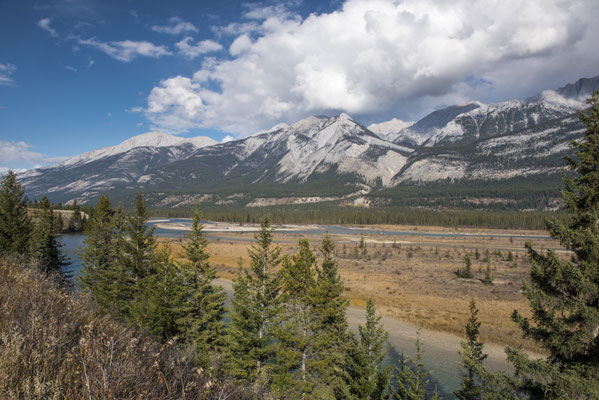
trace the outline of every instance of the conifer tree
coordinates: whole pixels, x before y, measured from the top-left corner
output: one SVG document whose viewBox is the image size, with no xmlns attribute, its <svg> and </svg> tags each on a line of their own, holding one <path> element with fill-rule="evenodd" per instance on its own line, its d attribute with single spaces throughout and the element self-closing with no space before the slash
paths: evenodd
<svg viewBox="0 0 599 400">
<path fill-rule="evenodd" d="M 281 269 L 282 285 L 282 301 L 284 305 L 275 330 L 278 341 L 276 347 L 276 375 L 274 387 L 291 398 L 310 398 L 315 382 L 313 363 L 314 352 L 313 345 L 314 332 L 313 327 L 313 310 L 312 295 L 315 284 L 315 268 L 316 258 L 311 249 L 307 239 L 301 239 L 299 243 L 299 252 L 291 259 L 285 258 Z"/>
<path fill-rule="evenodd" d="M 76 201 L 75 199 L 73 207 L 73 213 L 72 213 L 68 223 L 68 231 L 71 232 L 77 232 L 82 230 L 83 226 L 83 221 L 81 211 Z"/>
<path fill-rule="evenodd" d="M 164 342 L 179 333 L 177 321 L 177 307 L 181 284 L 181 277 L 171 259 L 171 249 L 167 242 L 156 254 L 152 271 L 138 281 L 137 297 L 132 305 L 132 318 L 139 325 L 145 327 L 153 334 L 158 337 Z"/>
<path fill-rule="evenodd" d="M 238 276 L 233 286 L 234 294 L 232 302 L 231 321 L 228 334 L 229 340 L 229 368 L 231 374 L 251 382 L 267 379 L 268 369 L 273 360 L 273 348 L 274 332 L 279 306 L 280 276 L 274 270 L 281 262 L 280 253 L 281 249 L 272 245 L 272 231 L 268 218 L 264 218 L 261 223 L 261 229 L 255 237 L 256 242 L 248 252 L 250 257 L 250 270 L 239 270 Z"/>
<path fill-rule="evenodd" d="M 555 218 L 548 221 L 548 229 L 551 236 L 574 254 L 571 260 L 563 260 L 551 249 L 544 253 L 535 250 L 530 243 L 526 245 L 531 265 L 530 283 L 524 283 L 524 293 L 532 310 L 532 321 L 515 311 L 513 317 L 523 331 L 525 337 L 533 339 L 549 353 L 548 362 L 535 362 L 516 352 L 512 352 L 512 359 L 520 376 L 525 376 L 520 381 L 520 388 L 531 397 L 560 398 L 565 397 L 592 398 L 599 394 L 599 90 L 587 101 L 591 108 L 581 114 L 581 121 L 587 126 L 582 140 L 571 142 L 575 156 L 566 158 L 569 169 L 574 172 L 573 178 L 564 174 L 565 190 L 561 193 L 572 220 L 563 224 Z"/>
<path fill-rule="evenodd" d="M 79 251 L 78 255 L 81 260 L 83 267 L 79 275 L 80 287 L 91 294 L 99 308 L 105 312 L 113 309 L 115 295 L 114 290 L 114 273 L 117 251 L 117 235 L 113 218 L 114 214 L 108 195 L 102 195 L 93 211 L 85 230 L 84 248 Z"/>
<path fill-rule="evenodd" d="M 423 352 L 421 338 L 421 331 L 418 330 L 416 342 L 416 358 L 406 357 L 402 357 L 398 365 L 395 369 L 395 382 L 392 400 L 438 400 L 440 396 L 435 392 L 431 397 L 427 392 L 426 387 L 430 381 L 429 378 L 429 372 L 425 370 L 422 361 L 422 356 Z"/>
<path fill-rule="evenodd" d="M 466 279 L 470 279 L 473 278 L 472 267 L 471 269 L 472 263 L 469 254 L 466 254 L 464 259 L 465 265 L 465 270 L 461 271 L 459 269 L 457 275 L 462 278 Z"/>
<path fill-rule="evenodd" d="M 479 329 L 481 324 L 477 317 L 479 310 L 477 309 L 475 300 L 473 297 L 470 302 L 470 318 L 467 323 L 466 330 L 467 341 L 461 342 L 461 350 L 459 353 L 462 360 L 461 365 L 465 372 L 460 390 L 454 393 L 459 400 L 479 400 L 483 398 L 481 377 L 479 375 L 482 365 L 483 360 L 488 356 L 482 352 L 484 345 L 479 339 Z"/>
<path fill-rule="evenodd" d="M 52 207 L 48 199 L 44 196 L 40 202 L 35 229 L 34 246 L 34 253 L 40 270 L 48 274 L 58 274 L 59 278 L 64 282 L 68 276 L 62 272 L 62 268 L 71 264 L 62 253 L 60 249 L 63 246 L 58 242 L 56 225 L 58 216 L 54 214 Z"/>
<path fill-rule="evenodd" d="M 124 234 L 119 236 L 118 249 L 118 261 L 113 273 L 114 281 L 115 305 L 119 313 L 126 317 L 130 316 L 131 306 L 137 299 L 137 293 L 140 288 L 141 281 L 147 276 L 155 273 L 155 240 L 153 236 L 154 228 L 148 229 L 146 222 L 149 216 L 141 193 L 137 193 L 135 201 L 135 213 L 125 219 Z M 115 224 L 122 222 L 115 220 Z"/>
<path fill-rule="evenodd" d="M 32 229 L 32 224 L 27 212 L 26 202 L 23 197 L 24 191 L 21 185 L 16 179 L 15 173 L 10 169 L 0 182 L 0 254 L 12 253 L 13 254 L 28 255 L 31 249 Z"/>
<path fill-rule="evenodd" d="M 314 312 L 314 329 L 316 333 L 314 340 L 314 351 L 317 356 L 315 363 L 315 368 L 318 372 L 320 381 L 324 384 L 325 388 L 336 396 L 341 396 L 347 390 L 343 377 L 343 372 L 349 341 L 348 327 L 346 316 L 348 300 L 341 296 L 344 288 L 343 283 L 338 273 L 337 262 L 335 256 L 335 245 L 328 234 L 322 239 L 321 250 L 323 257 L 322 265 L 317 270 L 317 278 L 313 296 Z"/>
<path fill-rule="evenodd" d="M 191 233 L 187 235 L 189 241 L 184 247 L 188 261 L 181 263 L 179 267 L 181 275 L 180 299 L 177 311 L 179 316 L 177 320 L 181 333 L 186 340 L 195 343 L 200 362 L 204 365 L 208 364 L 210 352 L 218 351 L 223 346 L 224 325 L 223 318 L 226 311 L 225 304 L 226 294 L 221 287 L 214 286 L 213 282 L 217 277 L 216 270 L 208 261 L 209 255 L 206 249 L 208 242 L 203 231 L 204 226 L 201 222 L 201 214 L 196 203 Z"/>
<path fill-rule="evenodd" d="M 345 371 L 348 393 L 346 397 L 357 400 L 383 400 L 389 398 L 389 390 L 392 368 L 383 366 L 383 361 L 387 353 L 386 344 L 388 334 L 380 323 L 381 316 L 377 316 L 373 300 L 369 299 L 366 306 L 366 325 L 359 325 L 359 339 L 351 335 L 352 343 L 348 352 L 348 358 Z"/>
</svg>

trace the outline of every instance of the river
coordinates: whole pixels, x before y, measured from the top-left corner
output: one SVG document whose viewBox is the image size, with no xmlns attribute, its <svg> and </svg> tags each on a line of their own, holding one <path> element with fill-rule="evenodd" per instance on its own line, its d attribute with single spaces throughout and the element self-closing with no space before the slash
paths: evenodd
<svg viewBox="0 0 599 400">
<path fill-rule="evenodd" d="M 460 360 L 458 352 L 462 338 L 451 334 L 422 329 L 421 336 L 424 352 L 422 362 L 431 375 L 429 389 L 437 388 L 444 398 L 453 398 L 452 393 L 458 389 L 462 378 L 460 369 L 458 364 Z M 383 317 L 381 321 L 389 334 L 388 343 L 390 347 L 387 362 L 394 363 L 398 361 L 403 353 L 414 358 L 417 326 L 393 318 Z M 344 227 L 329 225 L 310 226 L 309 234 L 321 234 L 327 232 L 334 234 L 383 234 L 393 236 L 401 236 L 412 235 L 440 237 L 474 236 L 470 234 L 429 233 L 398 231 L 384 231 L 361 228 Z M 83 244 L 84 235 L 79 234 L 64 234 L 59 239 L 64 246 L 62 251 L 71 261 L 71 265 L 65 268 L 75 279 L 81 268 L 81 263 L 76 252 Z M 484 351 L 490 355 L 485 362 L 487 367 L 492 370 L 512 370 L 506 360 L 502 345 L 487 344 Z M 360 308 L 350 307 L 347 314 L 350 327 L 353 331 L 357 331 L 358 324 L 364 323 L 364 310 Z M 186 231 L 156 227 L 155 236 L 170 237 L 182 237 Z M 230 296 L 232 291 L 231 281 L 220 279 L 216 282 L 222 286 Z M 180 224 L 190 224 L 190 219 L 170 219 L 169 222 Z M 209 239 L 219 238 L 218 232 L 212 232 L 207 235 Z M 287 233 L 306 233 L 305 230 L 288 230 Z M 502 235 L 483 234 L 478 236 L 490 237 Z M 522 238 L 541 238 L 536 236 L 522 236 Z M 152 221 L 149 225 L 154 226 L 159 221 Z"/>
</svg>

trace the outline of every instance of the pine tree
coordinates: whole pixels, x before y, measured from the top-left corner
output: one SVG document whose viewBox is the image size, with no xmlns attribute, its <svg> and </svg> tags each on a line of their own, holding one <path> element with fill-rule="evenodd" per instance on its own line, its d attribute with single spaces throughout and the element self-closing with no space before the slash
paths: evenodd
<svg viewBox="0 0 599 400">
<path fill-rule="evenodd" d="M 558 398 L 596 398 L 599 394 L 599 90 L 588 101 L 590 109 L 581 114 L 581 120 L 587 127 L 582 140 L 571 142 L 575 156 L 566 158 L 568 166 L 574 173 L 573 177 L 564 174 L 565 190 L 561 193 L 571 218 L 569 223 L 561 223 L 554 217 L 547 224 L 550 235 L 574 254 L 571 260 L 563 260 L 552 250 L 542 253 L 534 249 L 530 243 L 526 245 L 531 265 L 530 283 L 524 283 L 524 293 L 532 310 L 532 321 L 523 317 L 515 310 L 513 317 L 523 331 L 525 337 L 531 338 L 549 353 L 547 362 L 531 361 L 520 353 L 512 352 L 512 358 L 521 378 L 519 388 L 531 397 Z"/>
<path fill-rule="evenodd" d="M 337 262 L 335 256 L 335 245 L 328 234 L 322 239 L 321 251 L 323 255 L 323 260 L 320 268 L 317 268 L 317 278 L 313 297 L 314 311 L 314 329 L 316 333 L 314 340 L 314 351 L 317 356 L 314 367 L 318 371 L 319 379 L 324 385 L 323 390 L 337 396 L 341 396 L 347 389 L 343 377 L 343 373 L 349 341 L 348 327 L 346 316 L 348 300 L 341 296 L 344 286 L 338 272 Z M 331 397 L 326 392 L 322 397 Z"/>
<path fill-rule="evenodd" d="M 466 330 L 467 341 L 461 342 L 462 349 L 459 353 L 462 360 L 461 365 L 465 372 L 464 378 L 460 390 L 454 393 L 457 398 L 461 400 L 479 400 L 483 398 L 481 377 L 479 375 L 483 360 L 487 358 L 487 355 L 483 353 L 484 344 L 479 339 L 479 329 L 481 324 L 477 317 L 479 310 L 477 309 L 475 300 L 473 297 L 470 302 L 470 318 L 467 323 Z"/>
<path fill-rule="evenodd" d="M 58 242 L 56 225 L 58 216 L 54 214 L 52 207 L 48 199 L 44 196 L 40 203 L 35 229 L 34 244 L 34 251 L 33 253 L 36 258 L 40 270 L 48 274 L 56 274 L 61 281 L 65 282 L 68 277 L 62 270 L 63 267 L 70 265 L 70 263 L 60 251 L 62 245 Z"/>
<path fill-rule="evenodd" d="M 274 383 L 275 389 L 289 397 L 298 398 L 309 398 L 315 384 L 312 362 L 314 356 L 313 345 L 313 313 L 312 294 L 315 284 L 315 268 L 316 258 L 311 250 L 307 239 L 301 239 L 299 243 L 299 250 L 292 260 L 285 258 L 281 269 L 282 285 L 282 301 L 284 306 L 275 329 L 275 333 L 278 340 L 276 347 L 276 377 Z"/>
<path fill-rule="evenodd" d="M 430 381 L 429 378 L 429 372 L 425 370 L 422 361 L 422 356 L 423 352 L 421 338 L 421 331 L 418 330 L 416 342 L 416 358 L 406 357 L 402 357 L 398 365 L 395 369 L 395 382 L 393 396 L 393 400 L 436 400 L 440 398 L 436 392 L 431 397 L 427 392 L 426 387 Z"/>
<path fill-rule="evenodd" d="M 91 294 L 101 311 L 107 312 L 113 309 L 115 295 L 114 290 L 115 269 L 117 257 L 118 233 L 115 228 L 114 219 L 114 213 L 107 195 L 102 195 L 93 211 L 85 230 L 84 248 L 77 253 L 82 263 L 83 267 L 79 275 L 80 287 Z"/>
<path fill-rule="evenodd" d="M 27 212 L 26 202 L 23 197 L 24 190 L 16 179 L 16 175 L 10 169 L 0 182 L 0 255 L 8 253 L 24 255 L 28 255 L 31 249 L 32 233 L 32 224 Z"/>
<path fill-rule="evenodd" d="M 351 334 L 351 345 L 347 355 L 348 360 L 345 369 L 345 378 L 347 382 L 348 393 L 346 397 L 357 400 L 383 400 L 389 398 L 389 389 L 392 370 L 391 366 L 383 367 L 383 361 L 387 353 L 386 344 L 388 334 L 380 323 L 381 317 L 376 314 L 373 300 L 369 298 L 366 308 L 366 325 L 359 325 L 359 340 Z"/>
<path fill-rule="evenodd" d="M 280 276 L 274 270 L 281 262 L 280 247 L 272 247 L 272 231 L 268 218 L 264 218 L 261 223 L 261 229 L 255 237 L 256 242 L 248 252 L 250 257 L 250 266 L 249 271 L 240 269 L 236 280 L 233 285 L 234 295 L 232 302 L 231 321 L 228 334 L 229 350 L 229 371 L 233 375 L 251 382 L 267 379 L 268 369 L 273 360 L 273 352 L 274 330 L 279 309 Z"/>
<path fill-rule="evenodd" d="M 195 343 L 200 363 L 205 366 L 208 364 L 210 353 L 219 350 L 223 345 L 224 325 L 223 318 L 226 311 L 225 302 L 227 295 L 221 287 L 214 286 L 213 281 L 217 278 L 216 269 L 208 263 L 209 254 L 206 249 L 208 242 L 203 231 L 204 226 L 201 222 L 201 215 L 196 204 L 191 233 L 187 235 L 189 241 L 184 247 L 188 261 L 181 263 L 179 267 L 182 277 L 180 299 L 177 311 L 179 315 L 177 322 L 184 338 L 188 341 Z"/>
<path fill-rule="evenodd" d="M 153 236 L 154 228 L 148 229 L 147 225 L 148 213 L 141 193 L 137 193 L 135 203 L 135 213 L 127 218 L 124 228 L 124 234 L 120 235 L 117 250 L 118 260 L 113 272 L 114 283 L 115 305 L 118 313 L 127 318 L 131 315 L 131 306 L 136 301 L 141 281 L 147 276 L 155 273 L 155 240 Z M 115 219 L 115 224 L 122 223 Z"/>
</svg>

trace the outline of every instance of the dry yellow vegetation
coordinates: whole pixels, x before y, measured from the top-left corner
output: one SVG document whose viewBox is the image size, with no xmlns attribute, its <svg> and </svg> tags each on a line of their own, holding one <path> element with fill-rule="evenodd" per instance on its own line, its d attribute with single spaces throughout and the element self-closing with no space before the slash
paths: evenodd
<svg viewBox="0 0 599 400">
<path fill-rule="evenodd" d="M 545 231 L 509 231 L 462 229 L 459 233 L 504 235 L 501 237 L 428 237 L 422 234 L 433 232 L 453 233 L 455 229 L 439 227 L 398 227 L 380 226 L 370 235 L 364 236 L 365 250 L 360 247 L 360 235 L 331 235 L 337 243 L 337 253 L 340 273 L 345 285 L 345 295 L 354 306 L 363 306 L 368 298 L 373 298 L 379 311 L 385 315 L 420 325 L 430 329 L 462 335 L 469 313 L 468 303 L 473 295 L 476 299 L 480 310 L 479 317 L 482 323 L 481 334 L 483 340 L 499 344 L 522 345 L 527 349 L 539 351 L 532 343 L 523 339 L 518 328 L 511 320 L 512 311 L 516 308 L 526 315 L 528 307 L 521 293 L 522 282 L 528 277 L 529 266 L 524 247 L 525 239 L 516 238 L 522 235 L 545 236 Z M 235 279 L 238 260 L 242 258 L 245 267 L 249 262 L 247 251 L 253 239 L 253 234 L 229 234 L 219 234 L 219 240 L 211 240 L 209 247 L 210 261 L 217 267 L 219 276 L 225 279 Z M 283 250 L 283 254 L 292 254 L 298 250 L 297 242 L 300 237 L 308 238 L 316 250 L 322 237 L 320 235 L 275 233 L 275 240 Z M 456 274 L 457 269 L 464 267 L 467 253 L 472 261 L 473 279 L 461 279 Z M 174 257 L 181 260 L 185 257 L 182 247 L 183 239 L 161 239 L 170 241 Z M 399 238 L 381 235 L 380 230 L 390 229 L 414 231 L 412 235 Z M 533 244 L 538 247 L 559 249 L 559 244 L 549 239 L 533 239 Z M 482 283 L 488 265 L 494 278 L 493 284 Z M 507 259 L 510 251 L 513 259 Z M 479 258 L 475 255 L 478 248 Z"/>
</svg>

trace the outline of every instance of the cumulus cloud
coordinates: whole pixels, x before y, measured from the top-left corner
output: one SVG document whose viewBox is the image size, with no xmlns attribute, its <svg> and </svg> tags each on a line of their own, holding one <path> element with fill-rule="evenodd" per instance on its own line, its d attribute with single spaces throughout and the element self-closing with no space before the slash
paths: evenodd
<svg viewBox="0 0 599 400">
<path fill-rule="evenodd" d="M 192 23 L 184 21 L 180 18 L 176 17 L 169 18 L 169 24 L 161 26 L 157 25 L 152 26 L 151 29 L 156 32 L 174 35 L 178 35 L 184 33 L 195 32 L 199 31 Z"/>
<path fill-rule="evenodd" d="M 599 63 L 598 28 L 595 20 L 599 7 L 594 0 L 467 1 L 421 0 L 347 0 L 339 10 L 302 19 L 276 9 L 249 10 L 247 26 L 227 26 L 236 36 L 228 49 L 229 58 L 205 60 L 201 69 L 191 76 L 178 76 L 165 79 L 152 89 L 147 99 L 146 116 L 155 127 L 172 131 L 185 131 L 193 128 L 212 127 L 243 135 L 283 122 L 292 122 L 312 114 L 332 114 L 344 111 L 363 119 L 386 116 L 412 120 L 439 106 L 474 99 L 484 101 L 535 94 L 532 90 L 568 82 L 592 71 L 596 76 Z"/>
<path fill-rule="evenodd" d="M 179 54 L 191 59 L 198 57 L 204 54 L 217 51 L 222 50 L 223 46 L 214 41 L 210 40 L 206 40 L 200 41 L 194 44 L 192 37 L 185 37 L 184 39 L 176 43 L 175 45 L 179 51 Z"/>
<path fill-rule="evenodd" d="M 39 21 L 38 20 L 37 26 L 46 31 L 53 37 L 57 37 L 58 35 L 55 29 L 52 28 L 50 24 L 51 24 L 51 20 L 48 18 L 44 18 Z"/>
<path fill-rule="evenodd" d="M 4 64 L 0 63 L 0 85 L 12 85 L 15 83 L 13 78 L 12 75 L 13 75 L 15 70 L 16 70 L 16 66 L 6 63 Z"/>
<path fill-rule="evenodd" d="M 35 168 L 47 164 L 57 163 L 64 161 L 67 157 L 61 157 L 49 158 L 42 154 L 30 150 L 31 146 L 27 143 L 22 141 L 8 141 L 0 140 L 0 159 L 4 165 L 0 166 L 0 171 L 6 171 L 10 168 L 16 171 L 20 171 L 31 168 Z"/>
<path fill-rule="evenodd" d="M 122 41 L 102 42 L 93 38 L 91 39 L 78 39 L 78 44 L 89 46 L 95 48 L 120 61 L 126 62 L 130 62 L 138 56 L 142 56 L 154 58 L 170 55 L 173 54 L 164 46 L 159 46 L 147 41 L 136 41 L 126 40 Z"/>
</svg>

